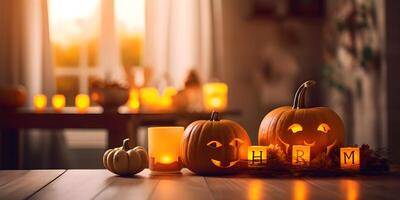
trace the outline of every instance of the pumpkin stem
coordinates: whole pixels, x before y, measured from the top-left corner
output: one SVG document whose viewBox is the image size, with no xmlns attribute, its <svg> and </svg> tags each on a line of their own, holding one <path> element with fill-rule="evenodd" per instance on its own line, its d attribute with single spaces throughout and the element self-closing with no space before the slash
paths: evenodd
<svg viewBox="0 0 400 200">
<path fill-rule="evenodd" d="M 308 88 L 317 83 L 313 80 L 309 80 L 305 82 L 297 89 L 295 96 L 292 109 L 297 109 L 304 108 L 305 106 L 305 96 Z"/>
<path fill-rule="evenodd" d="M 210 121 L 220 121 L 218 112 L 214 111 L 213 111 L 211 115 L 211 117 Z"/>
<path fill-rule="evenodd" d="M 122 148 L 124 151 L 128 151 L 130 148 L 129 142 L 129 138 L 127 138 L 123 140 L 123 143 Z"/>
</svg>

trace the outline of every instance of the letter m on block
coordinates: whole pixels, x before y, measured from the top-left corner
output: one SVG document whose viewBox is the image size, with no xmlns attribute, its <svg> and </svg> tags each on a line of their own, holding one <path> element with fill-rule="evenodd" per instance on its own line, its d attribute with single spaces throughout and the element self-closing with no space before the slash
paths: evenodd
<svg viewBox="0 0 400 200">
<path fill-rule="evenodd" d="M 358 170 L 360 166 L 360 149 L 357 147 L 346 147 L 344 148 L 340 148 L 340 164 L 342 169 L 349 169 Z"/>
</svg>

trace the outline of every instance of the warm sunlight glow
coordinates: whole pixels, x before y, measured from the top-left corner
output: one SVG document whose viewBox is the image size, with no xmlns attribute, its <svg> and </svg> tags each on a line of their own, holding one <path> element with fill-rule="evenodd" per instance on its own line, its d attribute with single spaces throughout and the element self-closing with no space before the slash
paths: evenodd
<svg viewBox="0 0 400 200">
<path fill-rule="evenodd" d="M 119 27 L 124 27 L 124 31 L 131 34 L 135 33 L 142 32 L 144 31 L 145 23 L 145 0 L 115 0 L 115 6 L 117 25 Z"/>
<path fill-rule="evenodd" d="M 97 31 L 97 29 L 92 28 L 98 21 L 95 20 L 95 16 L 96 12 L 99 12 L 99 0 L 49 0 L 49 16 L 50 34 L 52 42 L 55 42 L 63 45 L 67 45 L 73 42 L 79 42 L 82 36 L 83 32 L 87 32 L 84 34 L 89 34 L 88 32 L 92 33 Z"/>
</svg>

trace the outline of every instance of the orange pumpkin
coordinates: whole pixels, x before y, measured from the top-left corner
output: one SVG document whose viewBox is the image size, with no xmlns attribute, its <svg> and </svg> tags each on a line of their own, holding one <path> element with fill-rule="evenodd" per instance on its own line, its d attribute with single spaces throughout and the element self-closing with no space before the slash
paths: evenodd
<svg viewBox="0 0 400 200">
<path fill-rule="evenodd" d="M 182 151 L 181 155 L 182 161 L 186 167 L 197 174 L 213 174 L 215 175 L 236 172 L 240 167 L 240 161 L 247 159 L 247 148 L 252 144 L 247 133 L 238 123 L 230 120 L 219 120 L 217 112 L 213 112 L 210 120 L 199 120 L 192 123 L 185 129 L 182 145 Z"/>
<path fill-rule="evenodd" d="M 326 152 L 328 153 L 333 146 L 343 144 L 344 130 L 342 119 L 333 111 L 326 107 L 320 107 L 306 108 L 305 103 L 305 95 L 310 86 L 314 85 L 316 81 L 305 81 L 298 89 L 295 95 L 294 102 L 292 107 L 287 106 L 274 109 L 265 116 L 260 125 L 258 139 L 259 145 L 277 144 L 288 153 L 291 152 L 292 145 L 305 145 L 310 146 L 311 152 L 311 158 L 322 152 Z"/>
<path fill-rule="evenodd" d="M 6 109 L 12 110 L 17 108 L 22 107 L 25 105 L 27 97 L 26 90 L 23 86 L 12 86 L 10 87 L 0 86 L 0 109 Z"/>
</svg>

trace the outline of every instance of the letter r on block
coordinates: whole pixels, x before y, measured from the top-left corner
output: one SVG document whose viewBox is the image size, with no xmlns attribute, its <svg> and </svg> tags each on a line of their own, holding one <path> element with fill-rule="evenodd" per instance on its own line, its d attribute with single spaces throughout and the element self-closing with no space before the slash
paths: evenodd
<svg viewBox="0 0 400 200">
<path fill-rule="evenodd" d="M 300 145 L 293 145 L 292 148 L 292 165 L 309 165 L 310 159 L 310 146 Z"/>
</svg>

